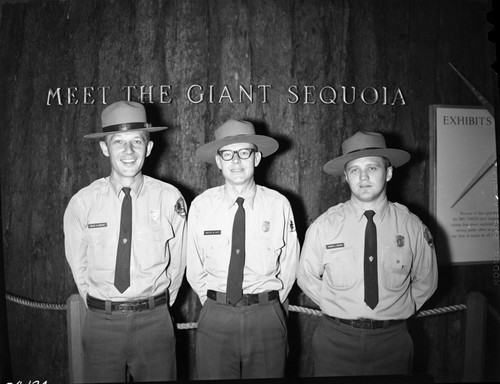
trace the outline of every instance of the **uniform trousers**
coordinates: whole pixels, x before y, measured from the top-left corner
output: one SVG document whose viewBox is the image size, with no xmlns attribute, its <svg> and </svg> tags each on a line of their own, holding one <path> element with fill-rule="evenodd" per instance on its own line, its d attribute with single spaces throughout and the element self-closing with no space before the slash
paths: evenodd
<svg viewBox="0 0 500 384">
<path fill-rule="evenodd" d="M 176 379 L 176 369 L 175 338 L 172 320 L 169 312 L 168 305 L 164 304 L 149 310 L 124 312 L 114 311 L 110 314 L 100 310 L 88 309 L 82 339 L 84 354 L 85 382 L 125 382 L 128 373 L 133 377 L 134 382 L 143 381 L 168 381 Z"/>
<path fill-rule="evenodd" d="M 270 300 L 267 304 L 254 304 L 246 306 L 234 306 L 207 299 L 200 313 L 198 324 L 196 344 L 196 355 L 198 378 L 203 380 L 218 379 L 279 378 L 284 376 L 287 352 L 287 333 L 286 318 L 279 299 Z"/>
<path fill-rule="evenodd" d="M 312 341 L 314 365 L 314 376 L 344 376 L 385 375 L 411 375 L 413 359 L 413 342 L 408 332 L 405 321 L 382 328 L 372 330 L 355 328 L 350 325 L 344 324 L 325 315 L 321 318 L 320 323 L 314 332 Z"/>
</svg>

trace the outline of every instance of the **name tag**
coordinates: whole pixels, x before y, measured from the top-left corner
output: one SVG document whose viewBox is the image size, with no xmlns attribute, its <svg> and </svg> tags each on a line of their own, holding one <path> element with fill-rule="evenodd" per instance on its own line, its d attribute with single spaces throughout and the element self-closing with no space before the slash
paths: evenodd
<svg viewBox="0 0 500 384">
<path fill-rule="evenodd" d="M 206 230 L 208 231 L 204 231 L 204 235 L 221 235 L 221 230 Z"/>
<path fill-rule="evenodd" d="M 88 223 L 88 228 L 91 229 L 96 228 L 100 228 L 107 227 L 107 223 L 90 223 L 89 225 Z"/>
<path fill-rule="evenodd" d="M 326 249 L 333 249 L 340 248 L 344 247 L 344 243 L 337 243 L 333 244 L 328 244 L 326 245 Z"/>
</svg>

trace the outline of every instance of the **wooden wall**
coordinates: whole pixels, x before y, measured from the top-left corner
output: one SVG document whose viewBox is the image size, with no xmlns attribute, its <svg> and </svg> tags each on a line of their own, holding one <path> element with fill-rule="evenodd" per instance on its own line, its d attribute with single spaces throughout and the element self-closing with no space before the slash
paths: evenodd
<svg viewBox="0 0 500 384">
<path fill-rule="evenodd" d="M 197 160 L 193 154 L 199 145 L 212 139 L 214 129 L 230 117 L 253 120 L 259 132 L 272 135 L 282 143 L 279 153 L 261 164 L 257 181 L 284 193 L 292 203 L 301 242 L 308 225 L 327 208 L 348 198 L 348 191 L 341 180 L 322 173 L 324 163 L 339 154 L 342 140 L 360 129 L 385 133 L 389 145 L 412 152 L 412 162 L 397 172 L 389 190 L 391 200 L 403 203 L 429 224 L 429 104 L 480 105 L 447 63 L 452 61 L 491 102 L 498 106 L 498 82 L 491 68 L 496 50 L 488 41 L 486 15 L 492 4 L 481 0 L 313 0 L 163 1 L 159 0 L 27 1 L 3 1 L 0 31 L 0 149 L 2 233 L 6 288 L 9 293 L 39 301 L 63 303 L 76 289 L 64 256 L 62 222 L 63 211 L 74 193 L 97 178 L 108 174 L 109 167 L 96 142 L 83 140 L 84 134 L 98 130 L 103 103 L 99 92 L 93 91 L 94 104 L 84 104 L 82 87 L 110 87 L 105 97 L 108 103 L 124 98 L 123 86 L 153 86 L 153 103 L 146 103 L 150 121 L 169 125 L 167 133 L 154 134 L 155 147 L 144 171 L 148 174 L 178 186 L 189 203 L 200 192 L 222 182 L 216 169 Z M 33 379 L 68 382 L 65 312 L 32 309 L 9 302 L 7 307 L 11 357 L 15 379 Z M 460 381 L 463 362 L 463 315 L 459 313 L 411 321 L 416 347 L 415 372 L 430 375 L 437 381 Z M 477 288 L 485 293 L 493 306 L 500 307 L 499 287 L 494 285 L 492 265 L 441 267 L 440 286 L 427 308 L 463 303 L 468 292 Z M 290 317 L 291 377 L 310 375 L 310 337 L 318 319 L 292 313 Z M 388 89 L 388 102 L 369 105 L 358 98 L 354 103 L 342 102 L 341 87 Z M 193 331 L 179 331 L 180 378 L 194 378 Z M 196 321 L 199 303 L 186 283 L 174 309 L 177 322 Z M 500 378 L 496 362 L 500 354 L 499 325 L 489 320 L 490 339 L 487 378 Z M 71 104 L 47 103 L 48 89 L 78 87 Z M 214 101 L 189 102 L 185 90 L 194 83 L 215 91 Z M 321 103 L 318 92 L 324 86 L 332 86 L 340 93 L 336 104 Z M 238 86 L 254 86 L 254 99 L 238 101 Z M 313 305 L 297 288 L 291 293 L 291 304 Z M 159 85 L 171 85 L 170 103 L 160 103 Z M 297 104 L 287 89 L 292 85 L 302 90 Z M 316 87 L 306 104 L 303 86 Z M 391 103 L 400 88 L 405 102 Z M 265 103 L 260 85 L 270 85 Z M 234 98 L 220 97 L 225 85 Z M 140 98 L 136 90 L 131 99 Z"/>
</svg>

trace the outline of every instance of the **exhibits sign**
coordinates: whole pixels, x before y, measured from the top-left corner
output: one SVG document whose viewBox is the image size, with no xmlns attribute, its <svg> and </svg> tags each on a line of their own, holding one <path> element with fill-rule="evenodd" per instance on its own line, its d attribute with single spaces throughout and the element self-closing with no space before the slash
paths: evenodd
<svg viewBox="0 0 500 384">
<path fill-rule="evenodd" d="M 431 105 L 430 110 L 430 136 L 431 140 L 430 163 L 431 208 L 436 220 L 435 236 L 438 258 L 441 264 L 489 262 L 497 259 L 499 250 L 497 160 L 494 119 L 485 108 Z"/>
</svg>

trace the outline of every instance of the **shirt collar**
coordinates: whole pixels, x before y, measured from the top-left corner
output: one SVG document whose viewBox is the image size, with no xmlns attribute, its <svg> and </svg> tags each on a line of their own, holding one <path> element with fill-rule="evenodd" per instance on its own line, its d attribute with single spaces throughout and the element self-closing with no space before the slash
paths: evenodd
<svg viewBox="0 0 500 384">
<path fill-rule="evenodd" d="M 378 218 L 380 222 L 382 222 L 388 210 L 389 206 L 388 201 L 386 196 L 385 199 L 376 207 L 371 208 L 375 213 L 374 218 Z M 360 221 L 364 218 L 364 213 L 367 209 L 363 207 L 358 203 L 354 200 L 350 199 L 346 204 L 348 204 L 354 212 L 358 220 Z"/>
<path fill-rule="evenodd" d="M 231 192 L 226 186 L 223 187 L 224 201 L 228 208 L 235 204 L 238 197 L 245 198 L 244 205 L 253 209 L 257 187 L 255 182 L 251 189 L 241 195 L 236 195 Z"/>
<path fill-rule="evenodd" d="M 144 176 L 141 174 L 140 176 L 133 184 L 129 186 L 131 189 L 131 195 L 133 194 L 136 196 L 138 196 L 141 190 L 144 183 Z M 110 185 L 114 193 L 118 197 L 120 197 L 120 193 L 123 193 L 122 189 L 124 186 L 117 180 L 111 176 L 109 178 Z"/>
</svg>

